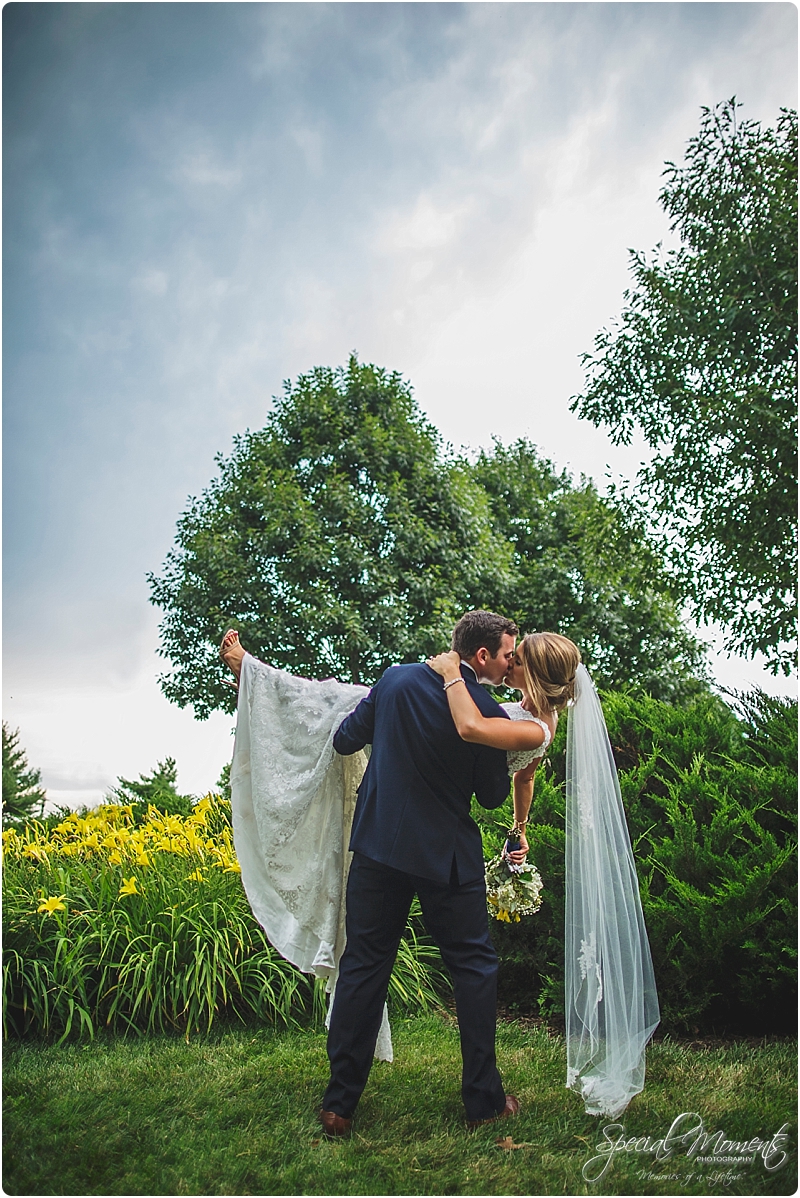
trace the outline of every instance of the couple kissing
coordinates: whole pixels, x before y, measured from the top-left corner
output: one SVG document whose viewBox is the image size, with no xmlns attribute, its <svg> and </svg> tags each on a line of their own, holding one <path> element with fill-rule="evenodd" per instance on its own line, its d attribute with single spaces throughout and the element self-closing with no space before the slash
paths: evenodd
<svg viewBox="0 0 800 1198">
<path fill-rule="evenodd" d="M 234 840 L 250 905 L 274 947 L 302 970 L 329 980 L 328 1051 L 331 1073 L 319 1116 L 327 1136 L 347 1136 L 374 1058 L 393 1059 L 386 1001 L 389 980 L 414 895 L 453 982 L 462 1054 L 462 1098 L 469 1128 L 518 1113 L 519 1100 L 504 1090 L 495 1055 L 498 959 L 489 933 L 481 835 L 470 815 L 471 797 L 490 810 L 504 803 L 512 775 L 515 829 L 521 844 L 511 859 L 519 865 L 528 851 L 526 828 L 536 769 L 554 735 L 558 714 L 571 704 L 568 732 L 567 891 L 565 926 L 568 1085 L 582 1094 L 588 1112 L 616 1115 L 644 1085 L 644 1048 L 658 1021 L 657 997 L 624 813 L 599 701 L 574 643 L 554 633 L 530 633 L 517 645 L 517 624 L 493 612 L 467 612 L 454 628 L 451 651 L 422 663 L 392 666 L 372 688 L 303 679 L 260 662 L 245 652 L 235 631 L 226 632 L 220 654 L 239 679 L 237 727 L 231 775 Z M 504 684 L 522 692 L 521 703 L 498 704 L 484 687 Z"/>
</svg>

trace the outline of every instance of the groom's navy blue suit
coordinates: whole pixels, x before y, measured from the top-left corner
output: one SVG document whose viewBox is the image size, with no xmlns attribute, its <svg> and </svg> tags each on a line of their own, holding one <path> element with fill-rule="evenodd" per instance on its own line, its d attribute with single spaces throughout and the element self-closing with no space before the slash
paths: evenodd
<svg viewBox="0 0 800 1198">
<path fill-rule="evenodd" d="M 347 945 L 341 960 L 328 1040 L 331 1077 L 322 1108 L 350 1118 L 367 1081 L 393 964 L 414 894 L 418 894 L 428 930 L 437 943 L 454 982 L 463 1060 L 462 1093 L 468 1120 L 482 1120 L 502 1111 L 506 1098 L 495 1060 L 497 957 L 489 936 L 481 836 L 469 813 L 473 793 L 484 808 L 499 807 L 509 792 L 506 752 L 465 742 L 456 733 L 441 677 L 424 664 L 391 667 L 335 733 L 334 748 L 344 756 L 372 744 L 372 753 L 358 793 L 350 844 L 354 853 L 347 889 Z M 482 687 L 469 665 L 460 669 L 471 695 L 483 716 L 508 718 Z"/>
</svg>

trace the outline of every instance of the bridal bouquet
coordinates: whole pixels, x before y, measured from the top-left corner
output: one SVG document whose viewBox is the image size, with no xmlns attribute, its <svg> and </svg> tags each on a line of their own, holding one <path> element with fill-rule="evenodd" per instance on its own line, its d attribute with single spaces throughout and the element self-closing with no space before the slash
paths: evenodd
<svg viewBox="0 0 800 1198">
<path fill-rule="evenodd" d="M 495 918 L 504 922 L 519 922 L 522 916 L 535 914 L 541 906 L 540 892 L 543 886 L 542 880 L 535 866 L 527 864 L 513 865 L 503 853 L 491 859 L 486 865 L 486 874 L 487 900 Z"/>
</svg>

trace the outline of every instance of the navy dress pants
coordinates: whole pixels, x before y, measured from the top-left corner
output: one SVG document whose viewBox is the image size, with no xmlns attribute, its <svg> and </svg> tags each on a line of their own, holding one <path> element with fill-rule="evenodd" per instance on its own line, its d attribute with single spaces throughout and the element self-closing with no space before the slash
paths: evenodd
<svg viewBox="0 0 800 1198">
<path fill-rule="evenodd" d="M 490 1118 L 504 1109 L 505 1095 L 495 1056 L 497 957 L 489 935 L 484 878 L 460 885 L 454 876 L 448 886 L 396 870 L 354 852 L 347 888 L 346 947 L 341 959 L 327 1044 L 331 1077 L 321 1106 L 346 1118 L 352 1116 L 368 1078 L 392 968 L 415 892 L 419 897 L 427 930 L 436 942 L 453 981 L 462 1051 L 462 1096 L 468 1121 Z"/>
</svg>

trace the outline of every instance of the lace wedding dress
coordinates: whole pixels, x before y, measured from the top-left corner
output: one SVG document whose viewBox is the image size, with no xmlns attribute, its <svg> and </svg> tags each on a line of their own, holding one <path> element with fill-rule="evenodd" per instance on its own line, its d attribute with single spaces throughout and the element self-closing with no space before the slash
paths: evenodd
<svg viewBox="0 0 800 1198">
<path fill-rule="evenodd" d="M 231 771 L 231 787 L 234 842 L 246 894 L 255 916 L 279 954 L 305 972 L 327 980 L 331 1001 L 345 940 L 345 891 L 351 855 L 347 850 L 358 785 L 368 762 L 363 751 L 344 758 L 335 753 L 332 743 L 335 730 L 369 690 L 332 679 L 320 682 L 297 677 L 244 655 L 239 685 L 236 736 Z M 393 1060 L 387 1012 L 385 1008 L 374 1056 L 381 1060 Z"/>
<path fill-rule="evenodd" d="M 509 773 L 513 774 L 531 764 L 533 760 L 543 757 L 551 742 L 551 735 L 550 730 L 546 722 L 528 711 L 519 703 L 507 703 L 503 705 L 503 709 L 512 720 L 526 720 L 537 723 L 544 731 L 544 740 L 541 746 L 534 750 L 508 751 L 507 756 Z"/>
</svg>

